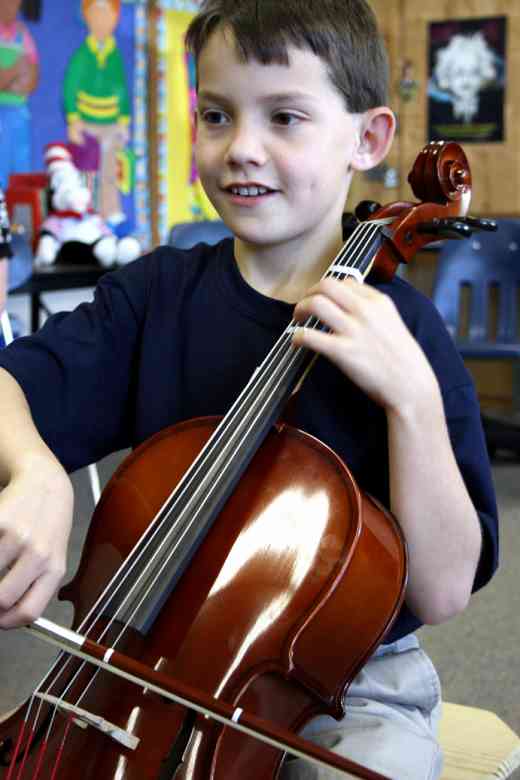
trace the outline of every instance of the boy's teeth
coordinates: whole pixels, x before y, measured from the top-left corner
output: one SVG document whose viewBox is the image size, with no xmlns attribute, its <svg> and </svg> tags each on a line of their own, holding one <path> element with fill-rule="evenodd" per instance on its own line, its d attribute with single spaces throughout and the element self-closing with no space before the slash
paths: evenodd
<svg viewBox="0 0 520 780">
<path fill-rule="evenodd" d="M 254 186 L 249 187 L 231 187 L 233 194 L 243 196 L 249 196 L 253 197 L 266 194 L 268 191 L 266 188 Z"/>
</svg>

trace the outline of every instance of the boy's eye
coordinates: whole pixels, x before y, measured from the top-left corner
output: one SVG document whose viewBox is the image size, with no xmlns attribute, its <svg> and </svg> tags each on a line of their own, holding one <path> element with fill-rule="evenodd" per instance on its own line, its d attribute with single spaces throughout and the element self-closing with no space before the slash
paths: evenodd
<svg viewBox="0 0 520 780">
<path fill-rule="evenodd" d="M 213 125 L 219 125 L 224 124 L 227 120 L 227 115 L 222 111 L 215 109 L 207 109 L 199 112 L 202 120 L 208 124 Z"/>
<path fill-rule="evenodd" d="M 299 115 L 291 112 L 285 111 L 278 111 L 273 117 L 273 121 L 277 124 L 284 126 L 291 126 L 296 124 L 301 121 L 302 121 L 302 117 Z"/>
</svg>

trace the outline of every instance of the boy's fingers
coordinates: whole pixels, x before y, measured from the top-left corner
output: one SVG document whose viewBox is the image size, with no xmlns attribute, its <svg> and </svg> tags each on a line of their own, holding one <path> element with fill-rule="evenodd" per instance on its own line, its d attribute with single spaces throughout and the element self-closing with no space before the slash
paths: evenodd
<svg viewBox="0 0 520 780">
<path fill-rule="evenodd" d="M 26 565 L 19 560 L 10 569 L 6 571 L 0 583 L 0 612 L 8 613 L 23 596 L 32 585 L 38 575 L 28 575 Z"/>
<path fill-rule="evenodd" d="M 23 596 L 20 600 L 4 613 L 0 615 L 0 628 L 15 628 L 28 625 L 41 615 L 54 593 L 56 585 L 55 581 L 50 575 L 46 575 L 35 582 Z"/>
<path fill-rule="evenodd" d="M 337 332 L 343 331 L 348 323 L 345 311 L 336 302 L 321 294 L 316 294 L 311 297 L 303 299 L 296 308 L 294 314 L 296 319 L 302 323 L 311 315 L 317 317 L 319 321 L 328 326 L 332 331 Z"/>
<path fill-rule="evenodd" d="M 0 599 L 3 588 L 4 579 L 2 579 L 3 573 L 8 567 L 12 567 L 16 560 L 20 558 L 23 554 L 24 545 L 28 534 L 13 533 L 5 530 L 0 537 Z"/>
<path fill-rule="evenodd" d="M 18 557 L 5 574 L 0 583 L 0 610 L 6 611 L 11 609 L 38 581 L 48 582 L 52 581 L 56 584 L 61 580 L 62 572 L 50 556 L 37 554 L 36 552 L 28 550 Z"/>
<path fill-rule="evenodd" d="M 31 623 L 39 617 L 54 594 L 58 582 L 53 574 L 48 573 L 36 580 L 24 594 L 12 607 L 2 614 L 0 614 L 0 629 L 6 629 L 18 627 Z"/>
<path fill-rule="evenodd" d="M 303 300 L 311 299 L 318 294 L 333 301 L 342 308 L 347 309 L 352 311 L 356 311 L 358 306 L 364 305 L 366 301 L 377 300 L 382 297 L 386 297 L 379 291 L 374 289 L 368 285 L 362 284 L 352 279 L 338 280 L 328 278 L 320 281 L 317 285 L 310 289 Z"/>
<path fill-rule="evenodd" d="M 304 347 L 331 359 L 337 355 L 338 345 L 338 337 L 331 333 L 324 333 L 320 331 L 301 327 L 297 327 L 293 336 L 293 342 L 296 347 Z"/>
</svg>

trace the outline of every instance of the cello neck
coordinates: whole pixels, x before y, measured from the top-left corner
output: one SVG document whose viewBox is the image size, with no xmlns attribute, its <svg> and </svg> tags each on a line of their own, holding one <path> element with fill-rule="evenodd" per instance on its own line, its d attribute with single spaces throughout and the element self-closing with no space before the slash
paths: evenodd
<svg viewBox="0 0 520 780">
<path fill-rule="evenodd" d="M 249 381 L 187 472 L 171 494 L 145 534 L 124 562 L 107 589 L 106 595 L 107 605 L 101 604 L 100 609 L 144 634 L 151 628 L 161 608 L 187 567 L 246 468 L 269 432 L 280 417 L 291 395 L 311 366 L 315 354 L 303 348 L 296 348 L 291 341 L 297 323 L 292 320 Z M 362 282 L 370 270 L 375 255 L 384 238 L 380 230 L 387 221 L 361 222 L 331 264 L 324 277 L 342 278 L 351 275 Z M 315 318 L 310 318 L 304 325 L 326 331 L 326 327 Z M 132 581 L 132 595 L 128 591 L 125 582 Z"/>
</svg>

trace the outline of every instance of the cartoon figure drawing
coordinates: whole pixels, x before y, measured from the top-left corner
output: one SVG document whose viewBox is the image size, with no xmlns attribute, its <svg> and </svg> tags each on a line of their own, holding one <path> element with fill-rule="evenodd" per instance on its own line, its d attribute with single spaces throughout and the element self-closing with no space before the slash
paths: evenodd
<svg viewBox="0 0 520 780">
<path fill-rule="evenodd" d="M 88 136 L 95 138 L 100 146 L 99 212 L 113 227 L 125 220 L 117 184 L 117 158 L 119 150 L 123 149 L 129 138 L 130 109 L 123 60 L 113 35 L 120 18 L 121 0 L 82 0 L 82 12 L 90 34 L 71 58 L 64 78 L 64 99 L 69 141 L 80 146 L 88 140 Z"/>
<path fill-rule="evenodd" d="M 438 51 L 433 74 L 439 89 L 447 92 L 451 100 L 453 116 L 463 122 L 470 123 L 479 112 L 479 92 L 497 77 L 494 52 L 480 31 L 471 35 L 454 35 L 448 45 Z"/>
<path fill-rule="evenodd" d="M 1 0 L 0 5 L 0 186 L 6 189 L 10 173 L 26 172 L 31 169 L 31 119 L 27 99 L 37 86 L 39 74 L 39 66 L 38 55 L 34 41 L 25 24 L 17 18 L 23 0 Z"/>
<path fill-rule="evenodd" d="M 96 261 L 103 267 L 110 267 L 116 264 L 124 264 L 137 258 L 140 253 L 140 246 L 135 238 L 128 236 L 118 240 L 105 221 L 92 207 L 90 191 L 82 184 L 80 173 L 74 164 L 68 146 L 58 142 L 48 144 L 45 150 L 45 160 L 49 177 L 49 191 L 50 211 L 42 224 L 34 262 L 38 266 L 49 265 L 56 260 L 61 249 L 74 241 L 74 254 L 86 262 Z"/>
</svg>

